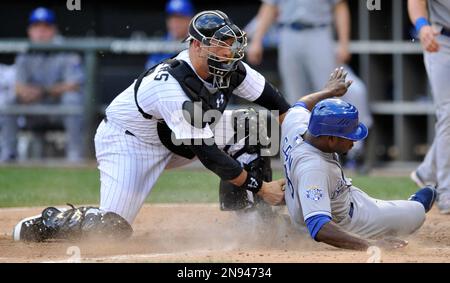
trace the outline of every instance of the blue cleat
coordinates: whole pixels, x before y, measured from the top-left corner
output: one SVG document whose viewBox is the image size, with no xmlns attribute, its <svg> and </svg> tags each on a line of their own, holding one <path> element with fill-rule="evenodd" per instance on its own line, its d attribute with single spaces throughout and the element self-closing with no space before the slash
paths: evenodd
<svg viewBox="0 0 450 283">
<path fill-rule="evenodd" d="M 408 200 L 412 201 L 416 201 L 420 203 L 424 206 L 425 210 L 425 212 L 428 212 L 432 207 L 436 199 L 437 193 L 436 189 L 430 186 L 428 186 L 419 190 L 414 194 L 410 196 Z"/>
</svg>

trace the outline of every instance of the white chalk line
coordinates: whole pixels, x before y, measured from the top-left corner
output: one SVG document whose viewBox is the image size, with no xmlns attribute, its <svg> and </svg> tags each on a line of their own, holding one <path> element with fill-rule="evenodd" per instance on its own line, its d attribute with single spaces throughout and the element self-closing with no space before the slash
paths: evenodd
<svg viewBox="0 0 450 283">
<path fill-rule="evenodd" d="M 66 259 L 51 260 L 37 261 L 37 263 L 73 263 L 88 262 L 103 261 L 107 262 L 112 261 L 133 261 L 150 259 L 159 258 L 172 257 L 193 256 L 197 256 L 206 255 L 219 252 L 224 252 L 231 251 L 234 249 L 222 249 L 218 250 L 202 250 L 188 251 L 168 253 L 159 253 L 137 254 L 127 254 L 107 256 L 97 257 L 86 257 L 74 258 L 70 256 Z M 14 258 L 0 257 L 0 262 L 24 262 L 24 258 Z"/>
<path fill-rule="evenodd" d="M 171 257 L 194 256 L 200 256 L 218 252 L 223 252 L 232 251 L 227 249 L 221 250 L 211 250 L 189 251 L 170 253 L 157 253 L 141 254 L 119 255 L 108 256 L 98 257 L 82 257 L 79 259 L 75 259 L 71 258 L 62 260 L 46 261 L 38 262 L 41 263 L 69 263 L 92 262 L 98 261 L 105 262 L 117 262 L 146 260 L 150 259 L 159 258 Z"/>
<path fill-rule="evenodd" d="M 146 207 L 165 208 L 184 207 L 191 207 L 200 208 L 204 207 L 209 208 L 214 208 L 219 207 L 219 205 L 215 203 L 154 203 L 156 204 L 150 203 L 148 203 L 143 206 Z M 35 209 L 37 210 L 41 209 L 42 210 L 46 208 L 47 207 L 41 206 L 43 207 L 38 206 L 40 207 L 16 207 L 0 208 L 0 213 L 3 212 L 22 212 Z M 55 207 L 59 208 L 63 208 L 66 206 L 62 205 L 58 205 Z M 95 205 L 76 205 L 79 206 L 97 206 Z M 67 205 L 66 208 L 68 207 Z"/>
</svg>

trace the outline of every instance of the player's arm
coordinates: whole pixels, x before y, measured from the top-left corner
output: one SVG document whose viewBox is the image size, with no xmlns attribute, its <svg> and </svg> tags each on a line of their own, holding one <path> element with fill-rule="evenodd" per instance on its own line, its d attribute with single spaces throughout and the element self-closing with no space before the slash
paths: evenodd
<svg viewBox="0 0 450 283">
<path fill-rule="evenodd" d="M 403 247 L 407 245 L 407 242 L 399 239 L 391 238 L 382 239 L 377 241 L 370 241 L 349 233 L 344 230 L 332 221 L 329 221 L 320 228 L 314 238 L 316 241 L 325 243 L 333 246 L 339 248 L 357 250 L 367 250 L 371 246 L 377 246 L 381 248 L 390 249 L 394 249 Z"/>
<path fill-rule="evenodd" d="M 372 245 L 370 242 L 357 236 L 354 236 L 345 231 L 332 221 L 332 212 L 330 194 L 330 188 L 334 186 L 330 181 L 330 177 L 327 172 L 328 168 L 321 166 L 320 162 L 309 161 L 311 163 L 304 165 L 295 165 L 302 166 L 291 171 L 291 177 L 298 186 L 298 191 L 297 195 L 300 201 L 303 215 L 307 227 L 312 239 L 316 241 L 321 242 L 340 248 L 360 250 L 364 250 Z"/>
<path fill-rule="evenodd" d="M 80 84 L 75 82 L 72 83 L 68 82 L 65 82 L 61 83 L 57 83 L 44 90 L 52 96 L 57 97 L 58 97 L 67 92 L 76 92 L 80 91 Z"/>
<path fill-rule="evenodd" d="M 245 99 L 253 102 L 271 111 L 278 111 L 278 116 L 277 118 L 280 124 L 281 124 L 290 107 L 289 103 L 285 99 L 278 89 L 269 82 L 258 72 L 245 63 L 240 62 L 230 83 L 236 86 L 233 94 Z"/>
<path fill-rule="evenodd" d="M 341 97 L 346 93 L 352 82 L 353 81 L 346 81 L 347 71 L 346 73 L 342 67 L 334 70 L 330 77 L 330 78 L 323 90 L 318 92 L 307 95 L 301 98 L 297 103 L 303 104 L 307 109 L 311 111 L 314 106 L 320 101 L 328 98 L 337 97 Z"/>
<path fill-rule="evenodd" d="M 253 192 L 263 198 L 268 203 L 272 205 L 279 205 L 284 199 L 284 193 L 282 189 L 284 183 L 284 179 L 274 181 L 268 183 L 263 181 L 262 176 L 258 176 L 253 172 L 248 172 L 242 168 L 238 161 L 235 160 L 221 150 L 214 143 L 212 139 L 199 145 L 195 145 L 193 141 L 189 147 L 192 152 L 194 152 L 205 167 L 216 174 L 222 179 L 228 181 L 234 185 Z"/>
<path fill-rule="evenodd" d="M 289 103 L 287 102 L 277 88 L 267 81 L 265 83 L 264 89 L 260 96 L 253 102 L 269 110 L 279 110 L 279 115 L 277 118 L 279 123 L 282 124 L 284 118 L 288 111 L 290 107 Z"/>
<path fill-rule="evenodd" d="M 21 83 L 19 82 L 17 83 L 16 84 L 16 94 L 18 98 L 19 101 L 26 104 L 35 102 L 41 99 L 44 93 L 43 88 L 40 87 L 35 85 Z"/>
<path fill-rule="evenodd" d="M 248 48 L 247 55 L 247 60 L 252 64 L 257 65 L 261 63 L 263 52 L 263 39 L 266 33 L 269 28 L 275 21 L 278 13 L 278 9 L 276 5 L 266 3 L 262 3 L 258 12 L 257 17 L 257 21 L 256 30 L 252 38 L 251 37 L 251 42 Z"/>
<path fill-rule="evenodd" d="M 350 24 L 351 20 L 350 17 L 350 13 L 347 1 L 343 0 L 335 4 L 334 14 L 334 18 L 338 40 L 337 61 L 341 64 L 346 63 L 350 59 L 351 55 L 349 51 L 350 33 Z"/>
<path fill-rule="evenodd" d="M 314 237 L 316 241 L 325 243 L 333 246 L 339 248 L 357 250 L 368 250 L 366 249 L 372 245 L 366 240 L 350 234 L 345 231 L 336 224 L 329 219 L 328 218 L 328 222 L 323 225 Z M 314 220 L 306 221 L 310 223 Z"/>
<path fill-rule="evenodd" d="M 40 100 L 43 95 L 43 91 L 42 87 L 35 85 L 29 83 L 31 74 L 30 73 L 31 68 L 29 68 L 29 61 L 30 63 L 29 57 L 25 54 L 20 54 L 15 59 L 16 76 L 15 91 L 18 101 L 25 104 L 34 102 Z"/>
<path fill-rule="evenodd" d="M 52 96 L 58 97 L 66 93 L 72 92 L 76 93 L 80 91 L 82 84 L 84 80 L 84 73 L 81 62 L 81 58 L 76 54 L 69 54 L 64 56 L 64 65 L 61 71 L 62 81 L 54 84 L 45 89 L 46 92 Z"/>
<path fill-rule="evenodd" d="M 436 42 L 436 37 L 439 33 L 433 29 L 429 21 L 428 13 L 427 8 L 427 4 L 426 0 L 408 0 L 408 11 L 411 22 L 415 25 L 416 31 L 419 37 L 424 50 L 431 52 L 437 52 L 439 49 L 439 45 L 437 41 Z"/>
</svg>

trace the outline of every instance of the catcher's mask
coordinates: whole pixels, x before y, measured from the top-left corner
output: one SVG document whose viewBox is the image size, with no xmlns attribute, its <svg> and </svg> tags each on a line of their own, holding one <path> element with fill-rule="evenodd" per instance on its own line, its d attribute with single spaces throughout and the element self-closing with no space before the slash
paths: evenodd
<svg viewBox="0 0 450 283">
<path fill-rule="evenodd" d="M 226 14 L 218 10 L 204 11 L 194 16 L 189 25 L 189 37 L 184 41 L 192 40 L 196 40 L 200 42 L 202 48 L 206 51 L 208 68 L 209 73 L 213 78 L 213 86 L 219 88 L 225 88 L 229 87 L 230 78 L 231 72 L 235 70 L 239 61 L 244 58 L 244 50 L 247 44 L 247 38 L 245 33 L 229 19 Z M 219 48 L 228 48 L 230 56 L 225 57 L 216 54 L 213 50 Z"/>
</svg>

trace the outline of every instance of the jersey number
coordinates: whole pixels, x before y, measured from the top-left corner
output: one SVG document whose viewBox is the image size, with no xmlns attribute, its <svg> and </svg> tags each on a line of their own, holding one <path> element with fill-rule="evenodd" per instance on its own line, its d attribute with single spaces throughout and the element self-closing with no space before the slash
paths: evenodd
<svg viewBox="0 0 450 283">
<path fill-rule="evenodd" d="M 287 184 L 291 197 L 294 198 L 294 190 L 292 182 L 289 173 L 291 168 L 292 162 L 292 158 L 290 154 L 292 147 L 288 142 L 287 136 L 284 140 L 284 144 L 285 144 L 282 149 L 282 150 L 284 157 L 284 167 Z"/>
<path fill-rule="evenodd" d="M 167 73 L 158 73 L 155 77 L 154 79 L 158 81 L 162 80 L 164 77 L 164 81 L 167 81 L 169 76 L 169 74 Z"/>
</svg>

